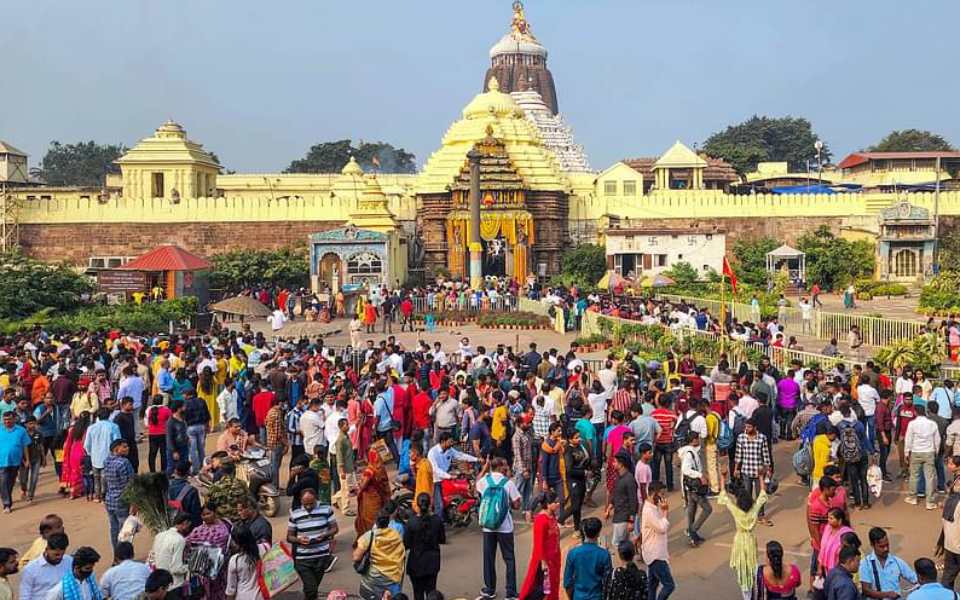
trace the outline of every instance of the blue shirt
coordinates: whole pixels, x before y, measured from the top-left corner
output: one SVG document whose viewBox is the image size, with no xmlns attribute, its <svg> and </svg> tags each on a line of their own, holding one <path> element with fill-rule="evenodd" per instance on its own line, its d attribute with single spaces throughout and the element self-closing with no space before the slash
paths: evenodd
<svg viewBox="0 0 960 600">
<path fill-rule="evenodd" d="M 119 564 L 108 569 L 99 582 L 103 595 L 118 600 L 135 600 L 144 589 L 144 583 L 151 571 L 149 567 L 144 563 L 132 560 L 125 560 Z"/>
<path fill-rule="evenodd" d="M 51 565 L 43 555 L 30 562 L 21 573 L 19 599 L 24 600 L 45 600 L 49 591 L 59 584 L 65 575 L 72 572 L 72 555 L 66 554 L 58 565 Z"/>
<path fill-rule="evenodd" d="M 117 398 L 121 400 L 126 397 L 133 398 L 134 408 L 139 408 L 142 403 L 144 388 L 144 381 L 138 376 L 130 376 L 124 378 L 121 382 L 118 389 Z"/>
<path fill-rule="evenodd" d="M 49 414 L 45 417 L 42 416 L 47 412 L 47 408 L 44 404 L 40 404 L 35 408 L 33 413 L 37 421 L 37 429 L 43 437 L 53 437 L 57 435 L 58 431 L 58 414 L 59 410 L 57 405 L 50 407 Z"/>
<path fill-rule="evenodd" d="M 938 415 L 949 420 L 952 416 L 953 399 L 955 398 L 956 393 L 955 389 L 948 392 L 945 387 L 939 386 L 932 391 L 931 400 L 938 402 Z"/>
<path fill-rule="evenodd" d="M 169 370 L 161 368 L 158 373 L 157 378 L 157 387 L 161 392 L 168 393 L 172 390 L 174 383 L 174 379 Z"/>
<path fill-rule="evenodd" d="M 901 593 L 900 582 L 901 578 L 913 584 L 917 584 L 917 576 L 911 567 L 904 561 L 892 554 L 888 554 L 885 563 L 881 564 L 874 553 L 870 553 L 860 562 L 859 575 L 861 583 L 869 584 L 876 591 Z M 879 578 L 879 590 L 877 584 L 877 578 Z M 874 573 L 874 567 L 876 567 L 876 577 Z"/>
<path fill-rule="evenodd" d="M 101 420 L 96 422 L 87 429 L 86 435 L 84 441 L 84 450 L 91 459 L 91 463 L 94 468 L 103 469 L 106 460 L 110 453 L 110 444 L 115 440 L 121 437 L 119 427 L 114 423 L 108 420 Z"/>
<path fill-rule="evenodd" d="M 586 542 L 570 550 L 567 556 L 563 577 L 563 588 L 568 589 L 573 589 L 573 596 L 571 600 L 601 600 L 603 582 L 608 574 L 612 572 L 612 561 L 608 551 L 599 547 L 596 543 Z"/>
<path fill-rule="evenodd" d="M 392 390 L 390 388 L 381 394 L 377 395 L 374 405 L 374 411 L 375 415 L 378 419 L 377 431 L 382 432 L 392 429 L 392 413 L 394 404 Z"/>
<path fill-rule="evenodd" d="M 30 437 L 25 428 L 18 424 L 16 424 L 10 429 L 0 425 L 0 467 L 15 467 L 21 465 L 25 448 L 31 444 Z"/>
<path fill-rule="evenodd" d="M 956 596 L 955 592 L 946 588 L 938 582 L 930 582 L 922 585 L 908 596 L 908 600 L 954 600 Z"/>
<path fill-rule="evenodd" d="M 111 455 L 106 460 L 103 473 L 103 479 L 105 488 L 104 501 L 107 510 L 115 511 L 128 508 L 127 504 L 120 499 L 122 493 L 129 483 L 135 473 L 131 464 L 127 458 L 116 455 Z"/>
</svg>

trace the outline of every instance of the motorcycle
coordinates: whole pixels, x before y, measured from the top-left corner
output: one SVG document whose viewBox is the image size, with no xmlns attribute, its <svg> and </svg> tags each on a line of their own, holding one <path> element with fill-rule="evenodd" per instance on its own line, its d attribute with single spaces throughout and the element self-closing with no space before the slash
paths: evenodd
<svg viewBox="0 0 960 600">
<path fill-rule="evenodd" d="M 477 512 L 479 508 L 479 501 L 477 497 L 472 476 L 456 471 L 452 473 L 455 478 L 443 480 L 441 484 L 441 493 L 444 509 L 444 520 L 453 526 L 459 528 L 468 527 L 477 516 Z"/>
<path fill-rule="evenodd" d="M 273 486 L 271 478 L 270 460 L 266 455 L 266 450 L 259 448 L 251 448 L 242 453 L 236 464 L 236 478 L 248 485 L 251 495 L 257 499 L 258 507 L 262 515 L 269 518 L 276 516 L 278 509 L 279 490 Z M 190 478 L 190 482 L 205 499 L 213 482 L 209 475 L 202 473 L 197 476 Z"/>
</svg>

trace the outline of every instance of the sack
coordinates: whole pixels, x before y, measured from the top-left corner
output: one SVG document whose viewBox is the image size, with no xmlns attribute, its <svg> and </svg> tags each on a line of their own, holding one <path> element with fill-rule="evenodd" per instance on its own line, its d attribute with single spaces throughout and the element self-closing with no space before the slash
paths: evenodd
<svg viewBox="0 0 960 600">
<path fill-rule="evenodd" d="M 491 473 L 487 474 L 485 479 L 487 486 L 484 490 L 481 499 L 478 514 L 480 526 L 484 529 L 496 531 L 502 525 L 510 511 L 509 499 L 505 487 L 508 479 L 503 475 L 498 483 L 494 483 Z"/>
<path fill-rule="evenodd" d="M 369 570 L 371 562 L 371 555 L 375 537 L 375 530 L 370 530 L 370 542 L 367 548 L 364 552 L 359 560 L 353 562 L 353 567 L 355 572 L 361 575 L 365 575 Z"/>
<path fill-rule="evenodd" d="M 800 447 L 794 454 L 792 458 L 793 467 L 798 476 L 804 477 L 809 476 L 812 472 L 814 464 L 811 447 L 809 443 L 802 443 Z"/>
<path fill-rule="evenodd" d="M 393 457 L 385 441 L 381 437 L 370 444 L 370 449 L 375 451 L 379 456 L 381 462 L 386 463 L 393 461 Z"/>
<path fill-rule="evenodd" d="M 852 425 L 848 425 L 840 427 L 840 442 L 838 450 L 838 456 L 843 460 L 845 464 L 854 464 L 860 462 L 863 456 L 859 438 L 855 429 Z"/>
<path fill-rule="evenodd" d="M 716 443 L 719 450 L 727 450 L 732 447 L 735 439 L 733 432 L 725 418 L 720 420 L 719 432 Z"/>
<path fill-rule="evenodd" d="M 281 542 L 275 542 L 271 548 L 262 556 L 258 566 L 257 581 L 264 600 L 268 600 L 297 582 L 299 577 L 294 567 L 294 563 L 288 546 Z"/>
</svg>

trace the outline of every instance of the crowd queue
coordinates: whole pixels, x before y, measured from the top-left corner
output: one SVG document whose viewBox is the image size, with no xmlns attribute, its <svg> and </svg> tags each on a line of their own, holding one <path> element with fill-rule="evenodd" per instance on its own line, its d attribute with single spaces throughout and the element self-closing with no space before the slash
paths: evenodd
<svg viewBox="0 0 960 600">
<path fill-rule="evenodd" d="M 5 513 L 33 499 L 39 477 L 51 461 L 62 497 L 104 506 L 114 564 L 98 581 L 93 570 L 102 557 L 91 547 L 72 551 L 62 519 L 51 513 L 40 522 L 38 539 L 24 552 L 0 547 L 0 599 L 15 597 L 5 578 L 19 570 L 21 599 L 188 598 L 263 600 L 262 558 L 275 541 L 287 543 L 307 600 L 318 598 L 324 577 L 346 555 L 357 572 L 357 594 L 367 599 L 402 598 L 405 577 L 415 599 L 442 600 L 441 555 L 448 528 L 473 519 L 482 527 L 482 599 L 504 598 L 667 599 L 681 586 L 671 572 L 669 505 L 678 499 L 685 506 L 686 542 L 694 549 L 704 543 L 703 526 L 721 507 L 735 530 L 729 564 L 744 598 L 796 598 L 801 589 L 827 600 L 909 597 L 919 600 L 950 598 L 960 566 L 960 413 L 951 381 L 933 383 L 909 367 L 887 374 L 873 365 L 809 369 L 794 363 L 783 373 L 764 358 L 757 364 L 698 364 L 689 353 L 668 353 L 664 361 L 643 361 L 628 352 L 590 367 L 571 349 L 475 346 L 465 337 L 454 347 L 423 341 L 407 347 L 394 338 L 353 340 L 351 347 L 331 348 L 318 338 L 268 341 L 261 335 L 223 331 L 147 338 L 111 331 L 59 336 L 40 331 L 0 338 L 0 495 Z M 877 526 L 860 535 L 850 527 L 850 511 L 869 509 L 883 483 L 909 477 L 907 503 L 942 511 L 942 575 L 929 557 L 908 562 L 892 553 L 887 533 Z M 805 484 L 810 565 L 791 564 L 776 540 L 758 550 L 754 529 L 773 524 L 764 511 L 778 490 L 773 445 L 795 442 L 792 466 Z M 559 289 L 536 292 L 577 319 L 587 310 L 622 314 L 670 327 L 718 328 L 707 311 L 647 299 L 623 304 Z M 141 472 L 165 472 L 173 526 L 155 534 L 146 563 L 134 560 L 134 540 L 142 525 L 123 490 Z M 267 453 L 271 483 L 291 497 L 286 533 L 276 537 L 241 469 L 245 455 L 256 449 Z M 533 549 L 522 580 L 518 579 L 514 541 L 515 518 L 532 522 Z M 773 319 L 755 324 L 728 321 L 725 331 L 777 342 L 784 330 Z M 383 290 L 368 306 L 413 302 L 408 294 Z M 572 529 L 580 542 L 563 555 L 559 541 L 563 529 Z M 353 520 L 350 547 L 337 547 L 335 538 Z M 199 559 L 218 548 L 221 565 Z M 206 436 L 216 435 L 215 451 L 208 454 Z"/>
</svg>

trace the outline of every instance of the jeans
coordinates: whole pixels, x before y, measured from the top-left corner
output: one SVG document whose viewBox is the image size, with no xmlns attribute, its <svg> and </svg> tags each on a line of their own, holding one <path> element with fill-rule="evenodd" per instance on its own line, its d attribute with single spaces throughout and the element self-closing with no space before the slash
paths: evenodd
<svg viewBox="0 0 960 600">
<path fill-rule="evenodd" d="M 164 433 L 157 435 L 148 435 L 149 446 L 148 457 L 148 466 L 151 473 L 156 472 L 156 460 L 158 453 L 160 457 L 160 470 L 164 473 L 167 469 L 167 465 L 166 438 Z"/>
<path fill-rule="evenodd" d="M 868 445 L 872 453 L 877 451 L 878 447 L 875 416 L 871 415 L 866 417 L 865 428 Z"/>
<path fill-rule="evenodd" d="M 279 477 L 280 469 L 285 449 L 283 445 L 270 449 L 270 467 L 271 471 L 270 473 L 271 481 L 274 487 L 279 489 Z"/>
<path fill-rule="evenodd" d="M 384 431 L 376 431 L 376 439 L 383 439 L 387 446 L 395 462 L 399 463 L 399 451 L 398 451 L 392 429 Z"/>
<path fill-rule="evenodd" d="M 655 444 L 654 450 L 651 468 L 652 468 L 652 481 L 661 481 L 660 476 L 660 465 L 662 460 L 664 466 L 666 486 L 668 491 L 673 491 L 674 487 L 673 468 L 673 452 L 671 444 Z"/>
<path fill-rule="evenodd" d="M 53 462 L 56 474 L 58 478 L 61 476 L 62 462 L 63 461 L 57 460 L 57 450 L 62 449 L 63 441 L 59 439 L 59 436 L 44 436 L 42 440 L 44 455 L 49 452 L 50 456 L 53 458 Z"/>
<path fill-rule="evenodd" d="M 687 532 L 691 537 L 699 532 L 706 520 L 712 514 L 712 508 L 708 499 L 704 496 L 694 493 L 688 493 L 686 496 L 686 514 L 688 527 Z M 697 514 L 699 507 L 699 517 Z"/>
<path fill-rule="evenodd" d="M 661 560 L 655 560 L 648 564 L 648 592 L 647 596 L 648 600 L 666 600 L 672 593 L 676 587 L 668 562 Z M 657 587 L 661 588 L 657 595 Z"/>
<path fill-rule="evenodd" d="M 887 463 L 890 452 L 890 443 L 885 444 L 882 439 L 878 437 L 879 453 L 879 466 L 884 477 L 888 477 L 889 475 L 887 468 Z M 887 432 L 888 440 L 892 436 L 892 432 Z"/>
<path fill-rule="evenodd" d="M 331 491 L 332 494 L 337 494 L 340 489 L 340 477 L 338 471 L 338 467 L 335 454 L 328 453 L 328 462 L 330 471 Z"/>
<path fill-rule="evenodd" d="M 103 480 L 103 467 L 99 468 L 93 467 L 94 497 L 103 501 L 105 490 L 105 486 Z"/>
<path fill-rule="evenodd" d="M 513 480 L 521 495 L 521 506 L 523 510 L 531 510 L 530 503 L 532 493 L 532 487 L 533 483 L 532 479 L 524 478 L 521 473 L 514 476 Z"/>
<path fill-rule="evenodd" d="M 506 567 L 506 598 L 517 598 L 516 569 L 514 547 L 514 533 L 497 533 L 484 531 L 482 548 L 483 556 L 483 574 L 484 584 L 482 592 L 485 596 L 496 597 L 496 591 L 497 577 L 495 560 L 498 545 Z"/>
<path fill-rule="evenodd" d="M 21 491 L 25 493 L 31 501 L 34 497 L 39 475 L 40 467 L 40 459 L 30 463 L 29 469 L 21 467 L 19 471 L 19 480 Z"/>
<path fill-rule="evenodd" d="M 444 510 L 442 492 L 442 487 L 440 482 L 434 482 L 434 493 L 433 506 L 435 514 L 442 519 L 444 518 Z"/>
<path fill-rule="evenodd" d="M 936 457 L 935 452 L 915 452 L 910 454 L 910 460 L 909 469 L 910 477 L 909 481 L 908 492 L 915 495 L 920 493 L 918 480 L 921 472 L 922 471 L 926 481 L 935 481 L 935 468 L 934 464 Z M 927 502 L 930 503 L 929 497 Z"/>
<path fill-rule="evenodd" d="M 2 500 L 3 508 L 8 509 L 12 507 L 12 493 L 17 480 L 18 466 L 8 466 L 0 468 L 0 502 Z"/>
<path fill-rule="evenodd" d="M 317 600 L 318 596 L 318 589 L 323 579 L 326 569 L 329 565 L 331 557 L 329 556 L 312 559 L 296 559 L 294 562 L 294 567 L 302 582 L 303 596 L 305 600 Z"/>
<path fill-rule="evenodd" d="M 191 473 L 194 475 L 198 474 L 203 463 L 205 453 L 206 425 L 188 425 L 187 432 L 190 443 L 190 447 Z"/>
<path fill-rule="evenodd" d="M 568 487 L 570 495 L 570 506 L 569 511 L 562 511 L 558 521 L 562 524 L 564 524 L 568 516 L 572 516 L 575 531 L 580 531 L 582 507 L 584 501 L 586 490 L 586 480 L 568 479 Z"/>
<path fill-rule="evenodd" d="M 865 455 L 858 463 L 849 463 L 845 465 L 845 476 L 851 488 L 854 504 L 858 506 L 870 504 L 870 494 L 866 479 L 866 472 L 868 465 L 868 459 Z"/>
<path fill-rule="evenodd" d="M 944 565 L 940 583 L 949 590 L 953 590 L 956 578 L 960 572 L 960 554 L 956 554 L 948 550 L 944 549 L 943 561 Z"/>
<path fill-rule="evenodd" d="M 594 456 L 599 462 L 601 465 L 603 462 L 603 435 L 605 428 L 605 423 L 593 423 L 594 431 Z"/>
<path fill-rule="evenodd" d="M 113 549 L 115 550 L 118 542 L 117 539 L 121 528 L 129 513 L 129 508 L 125 507 L 120 507 L 114 510 L 107 509 L 107 513 L 110 533 L 110 541 Z"/>
</svg>

